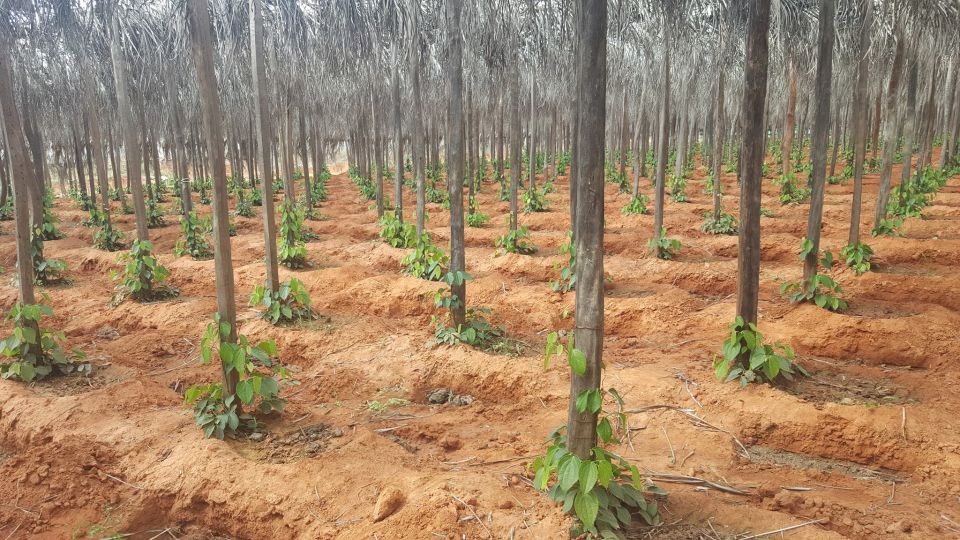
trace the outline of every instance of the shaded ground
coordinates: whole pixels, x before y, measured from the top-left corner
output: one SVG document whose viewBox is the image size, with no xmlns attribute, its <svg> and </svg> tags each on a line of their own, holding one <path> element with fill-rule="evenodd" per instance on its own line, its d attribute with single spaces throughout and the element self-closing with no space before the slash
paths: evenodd
<svg viewBox="0 0 960 540">
<path fill-rule="evenodd" d="M 298 384 L 283 389 L 290 402 L 282 417 L 267 419 L 262 440 L 204 440 L 181 400 L 184 387 L 217 377 L 217 369 L 197 362 L 198 339 L 215 308 L 213 260 L 198 262 L 169 255 L 180 232 L 174 216 L 150 235 L 182 296 L 159 304 L 109 306 L 115 255 L 91 249 L 93 231 L 79 226 L 84 214 L 62 200 L 56 209 L 68 238 L 47 243 L 47 255 L 68 261 L 74 285 L 48 290 L 56 315 L 47 325 L 66 331 L 70 346 L 87 351 L 98 371 L 90 381 L 61 379 L 29 386 L 0 380 L 0 536 L 7 538 L 99 538 L 121 533 L 128 538 L 563 538 L 569 522 L 524 480 L 525 467 L 554 426 L 564 422 L 569 376 L 560 364 L 542 370 L 543 333 L 570 326 L 574 296 L 549 291 L 568 221 L 566 181 L 550 197 L 550 212 L 521 216 L 540 251 L 533 256 L 494 256 L 493 238 L 503 233 L 507 203 L 496 201 L 494 184 L 485 184 L 477 202 L 491 225 L 467 230 L 468 304 L 486 306 L 526 348 L 520 357 L 498 356 L 462 347 L 429 349 L 432 294 L 439 286 L 398 274 L 402 251 L 378 242 L 375 215 L 346 176 L 334 176 L 322 212 L 328 219 L 308 223 L 321 239 L 307 245 L 314 267 L 280 274 L 304 280 L 324 320 L 310 325 L 274 328 L 245 307 L 249 293 L 263 278 L 260 219 L 238 218 L 233 250 L 243 334 L 275 339 Z M 838 315 L 807 305 L 790 305 L 777 291 L 780 283 L 802 273 L 797 257 L 807 206 L 781 207 L 768 179 L 762 204 L 777 214 L 764 219 L 761 326 L 768 339 L 790 343 L 815 379 L 787 387 L 722 385 L 714 380 L 710 364 L 735 311 L 736 237 L 705 235 L 698 230 L 710 205 L 701 169 L 689 183 L 690 203 L 667 203 L 666 225 L 684 247 L 675 261 L 656 260 L 646 250 L 653 217 L 620 215 L 628 198 L 607 185 L 605 269 L 612 279 L 606 299 L 606 384 L 619 388 L 630 409 L 667 405 L 630 416 L 632 440 L 616 449 L 655 474 L 694 476 L 747 493 L 743 495 L 669 482 L 661 529 L 632 531 L 633 538 L 731 538 L 821 520 L 783 535 L 792 538 L 948 538 L 960 529 L 960 370 L 955 360 L 960 320 L 960 179 L 953 178 L 925 212 L 927 220 L 908 220 L 903 238 L 869 239 L 877 254 L 878 270 L 859 277 L 839 273 L 850 311 Z M 846 240 L 851 185 L 827 187 L 823 248 L 838 252 Z M 1 224 L 0 265 L 7 269 L 0 296 L 4 309 L 15 303 L 12 222 Z M 393 487 L 405 493 L 396 513 L 376 523 L 372 516 L 379 494 Z M 439 387 L 474 398 L 467 404 L 432 404 L 426 396 Z M 431 204 L 429 227 L 439 244 L 450 238 L 445 214 Z M 878 177 L 866 179 L 864 216 L 871 216 Z M 132 237 L 132 216 L 122 216 L 121 227 Z M 735 213 L 737 197 L 727 195 L 724 206 Z M 728 193 L 734 193 L 734 177 L 724 176 Z"/>
</svg>

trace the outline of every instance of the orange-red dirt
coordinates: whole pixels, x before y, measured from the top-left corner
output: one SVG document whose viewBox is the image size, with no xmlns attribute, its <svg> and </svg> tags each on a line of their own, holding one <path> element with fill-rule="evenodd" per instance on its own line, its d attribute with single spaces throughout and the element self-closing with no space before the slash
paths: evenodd
<svg viewBox="0 0 960 540">
<path fill-rule="evenodd" d="M 261 220 L 236 218 L 239 235 L 232 240 L 242 332 L 254 339 L 273 338 L 298 384 L 283 388 L 289 404 L 284 415 L 265 419 L 265 441 L 204 439 L 182 399 L 184 387 L 218 377 L 217 367 L 198 363 L 198 339 L 215 309 L 214 263 L 170 255 L 180 233 L 176 216 L 150 235 L 181 296 L 166 302 L 110 306 L 116 255 L 91 248 L 93 231 L 79 225 L 85 214 L 64 198 L 56 204 L 66 239 L 46 243 L 46 255 L 68 261 L 73 284 L 44 290 L 56 314 L 45 325 L 65 331 L 69 344 L 87 352 L 97 371 L 91 380 L 60 378 L 29 385 L 0 380 L 0 538 L 250 538 L 564 538 L 570 522 L 545 495 L 534 492 L 523 475 L 549 432 L 565 420 L 569 374 L 561 362 L 542 369 L 544 333 L 570 326 L 574 295 L 550 292 L 568 222 L 568 184 L 562 178 L 546 213 L 520 216 L 540 251 L 533 256 L 495 255 L 493 239 L 504 232 L 507 203 L 497 201 L 495 183 L 485 183 L 477 205 L 493 218 L 487 227 L 467 230 L 468 305 L 493 308 L 493 318 L 526 347 L 520 357 L 493 355 L 462 346 L 429 348 L 435 284 L 400 274 L 401 251 L 378 241 L 375 213 L 344 174 L 331 178 L 322 220 L 307 223 L 321 238 L 307 245 L 313 268 L 280 274 L 304 280 L 325 319 L 298 327 L 271 327 L 246 306 L 249 293 L 263 278 Z M 763 206 L 777 215 L 763 220 L 760 327 L 770 341 L 789 342 L 813 377 L 790 388 L 718 383 L 710 367 L 735 311 L 737 237 L 704 235 L 699 229 L 710 202 L 700 167 L 687 189 L 691 203 L 666 202 L 666 225 L 683 246 L 675 261 L 657 260 L 646 249 L 653 217 L 620 215 L 629 197 L 606 185 L 605 270 L 612 279 L 606 295 L 605 385 L 618 387 L 631 410 L 657 404 L 685 408 L 723 431 L 706 428 L 672 408 L 630 415 L 632 442 L 615 449 L 651 472 L 697 476 L 745 491 L 740 495 L 663 482 L 670 495 L 661 506 L 664 528 L 631 531 L 633 538 L 725 538 L 768 531 L 813 520 L 822 521 L 783 534 L 788 538 L 945 538 L 960 529 L 960 369 L 955 354 L 960 348 L 960 178 L 952 178 L 920 219 L 907 220 L 902 238 L 867 238 L 876 251 L 875 270 L 860 277 L 843 270 L 838 277 L 851 308 L 842 315 L 789 302 L 777 292 L 781 282 L 801 275 L 797 251 L 806 227 L 807 205 L 780 207 L 775 186 L 765 181 Z M 846 241 L 851 190 L 849 186 L 827 186 L 822 247 L 837 253 Z M 0 263 L 6 270 L 0 304 L 6 310 L 16 301 L 13 222 L 3 222 Z M 430 405 L 424 396 L 438 386 L 475 398 L 468 406 Z M 429 205 L 429 229 L 440 246 L 449 238 L 448 219 L 438 205 Z M 866 176 L 863 230 L 869 231 L 878 175 Z M 398 491 L 389 501 L 400 508 L 376 523 L 373 515 L 379 494 Z M 725 175 L 725 208 L 737 212 L 734 175 Z M 131 239 L 132 215 L 116 218 Z M 406 191 L 406 210 L 411 219 L 414 196 Z"/>
</svg>

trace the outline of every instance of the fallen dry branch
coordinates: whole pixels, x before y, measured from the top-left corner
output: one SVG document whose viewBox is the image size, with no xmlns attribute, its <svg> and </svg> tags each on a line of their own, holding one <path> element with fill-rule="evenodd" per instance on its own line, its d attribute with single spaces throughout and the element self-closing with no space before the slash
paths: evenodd
<svg viewBox="0 0 960 540">
<path fill-rule="evenodd" d="M 470 466 L 474 467 L 497 464 L 506 463 L 523 460 L 524 459 L 531 459 L 536 457 L 539 455 L 535 454 L 533 455 L 517 456 L 517 457 L 501 459 L 483 462 L 471 464 Z"/>
<path fill-rule="evenodd" d="M 120 483 L 128 486 L 137 490 L 141 490 L 144 489 L 140 486 L 132 484 L 120 478 L 110 474 L 104 472 L 104 476 L 110 479 Z"/>
<path fill-rule="evenodd" d="M 673 483 L 695 485 L 704 487 L 727 493 L 746 496 L 751 495 L 747 492 L 728 485 L 720 484 L 699 477 L 655 472 L 650 472 L 647 477 L 654 482 Z"/>
<path fill-rule="evenodd" d="M 444 465 L 450 465 L 450 466 L 462 464 L 477 459 L 476 456 L 471 456 L 469 457 L 461 460 L 449 462 L 445 461 L 440 461 L 438 462 Z"/>
<path fill-rule="evenodd" d="M 809 525 L 823 523 L 829 521 L 825 518 L 818 519 L 812 520 L 806 522 L 766 532 L 745 537 L 739 540 L 752 540 L 801 528 Z"/>
<path fill-rule="evenodd" d="M 693 384 L 699 387 L 699 384 L 692 381 L 682 371 L 678 371 L 674 373 L 675 377 L 683 383 L 685 389 L 689 396 L 699 408 L 703 408 L 702 404 L 695 396 L 690 389 L 690 385 Z"/>
<path fill-rule="evenodd" d="M 943 527 L 953 532 L 960 533 L 960 523 L 958 523 L 946 515 L 944 514 L 940 514 L 941 520 L 948 524 Z"/>
<path fill-rule="evenodd" d="M 19 530 L 23 523 L 22 519 L 16 526 L 5 538 L 5 540 L 8 540 Z"/>
<path fill-rule="evenodd" d="M 473 518 L 493 537 L 493 533 L 487 526 L 482 519 L 478 516 L 473 507 L 461 499 L 454 495 L 450 494 L 451 498 L 461 504 L 471 513 Z"/>
</svg>

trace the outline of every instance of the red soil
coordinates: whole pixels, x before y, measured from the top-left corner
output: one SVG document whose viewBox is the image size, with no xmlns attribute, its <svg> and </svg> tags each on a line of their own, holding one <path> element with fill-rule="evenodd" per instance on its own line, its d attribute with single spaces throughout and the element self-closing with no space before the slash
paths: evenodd
<svg viewBox="0 0 960 540">
<path fill-rule="evenodd" d="M 321 239 L 308 245 L 313 268 L 280 274 L 303 280 L 325 320 L 301 327 L 272 328 L 246 306 L 248 292 L 264 278 L 260 220 L 239 218 L 233 248 L 242 332 L 253 338 L 273 338 L 299 384 L 283 390 L 290 403 L 282 417 L 267 418 L 265 442 L 204 440 L 180 396 L 184 386 L 217 378 L 217 368 L 198 364 L 196 344 L 215 307 L 213 263 L 169 255 L 180 231 L 175 222 L 150 234 L 181 296 L 168 302 L 109 306 L 116 255 L 91 249 L 93 231 L 78 225 L 84 214 L 64 200 L 56 208 L 68 238 L 47 243 L 47 255 L 68 261 L 74 284 L 46 290 L 56 314 L 46 325 L 66 332 L 70 347 L 85 349 L 98 369 L 92 380 L 56 379 L 28 386 L 0 380 L 0 501 L 0 535 L 6 538 L 99 538 L 122 532 L 130 538 L 564 538 L 569 522 L 545 495 L 534 492 L 522 476 L 549 432 L 565 420 L 569 372 L 559 363 L 542 370 L 543 333 L 568 326 L 574 295 L 549 292 L 568 222 L 566 182 L 559 183 L 546 213 L 521 216 L 540 251 L 532 256 L 494 256 L 493 238 L 503 233 L 507 204 L 496 201 L 494 184 L 485 184 L 477 204 L 493 218 L 487 227 L 467 230 L 468 304 L 493 308 L 495 320 L 528 346 L 520 357 L 496 356 L 465 347 L 429 348 L 432 294 L 439 286 L 398 273 L 403 251 L 378 242 L 375 215 L 346 176 L 333 177 L 322 210 L 327 219 L 308 223 Z M 631 415 L 632 443 L 616 450 L 653 472 L 699 476 L 748 492 L 744 496 L 667 482 L 662 530 L 636 530 L 634 537 L 709 538 L 767 531 L 819 518 L 824 521 L 784 534 L 792 538 L 949 537 L 960 528 L 960 408 L 957 330 L 960 326 L 960 177 L 951 180 L 926 211 L 927 220 L 909 219 L 902 238 L 869 239 L 877 254 L 875 271 L 859 277 L 842 270 L 839 277 L 851 310 L 837 315 L 810 305 L 792 305 L 777 292 L 780 282 L 801 275 L 797 252 L 805 229 L 807 206 L 779 207 L 776 188 L 766 181 L 764 203 L 777 217 L 763 219 L 761 327 L 769 340 L 791 343 L 815 378 L 788 388 L 717 383 L 710 365 L 735 311 L 737 237 L 703 235 L 698 229 L 710 204 L 700 172 L 688 186 L 691 203 L 667 203 L 666 224 L 684 246 L 675 261 L 655 260 L 646 249 L 653 217 L 620 215 L 628 198 L 607 185 L 605 267 L 612 280 L 606 301 L 605 385 L 618 387 L 631 409 L 660 404 L 686 408 L 724 431 L 707 429 L 675 410 L 659 409 Z M 827 187 L 823 247 L 836 253 L 845 244 L 851 185 Z M 9 276 L 0 292 L 0 307 L 15 303 L 13 223 L 4 222 L 0 239 L 0 262 Z M 406 500 L 392 516 L 373 522 L 378 493 L 399 487 Z M 439 386 L 476 398 L 464 407 L 429 405 L 423 395 Z M 439 243 L 450 237 L 444 211 L 431 204 L 429 228 Z M 878 176 L 866 177 L 864 217 L 871 216 Z M 726 208 L 736 212 L 735 179 L 726 174 Z M 122 216 L 120 226 L 132 237 L 132 216 Z M 734 437 L 750 450 L 745 458 Z"/>
</svg>

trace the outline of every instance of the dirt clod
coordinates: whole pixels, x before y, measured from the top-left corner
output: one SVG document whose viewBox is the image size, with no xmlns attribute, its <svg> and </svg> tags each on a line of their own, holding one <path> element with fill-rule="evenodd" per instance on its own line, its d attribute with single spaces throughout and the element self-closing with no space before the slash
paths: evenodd
<svg viewBox="0 0 960 540">
<path fill-rule="evenodd" d="M 382 490 L 378 497 L 373 513 L 373 518 L 374 522 L 378 522 L 388 517 L 398 510 L 404 503 L 406 498 L 403 492 L 395 486 L 388 486 Z"/>
<path fill-rule="evenodd" d="M 448 451 L 456 450 L 461 448 L 463 444 L 461 440 L 454 435 L 445 435 L 438 440 L 441 447 Z"/>
</svg>

